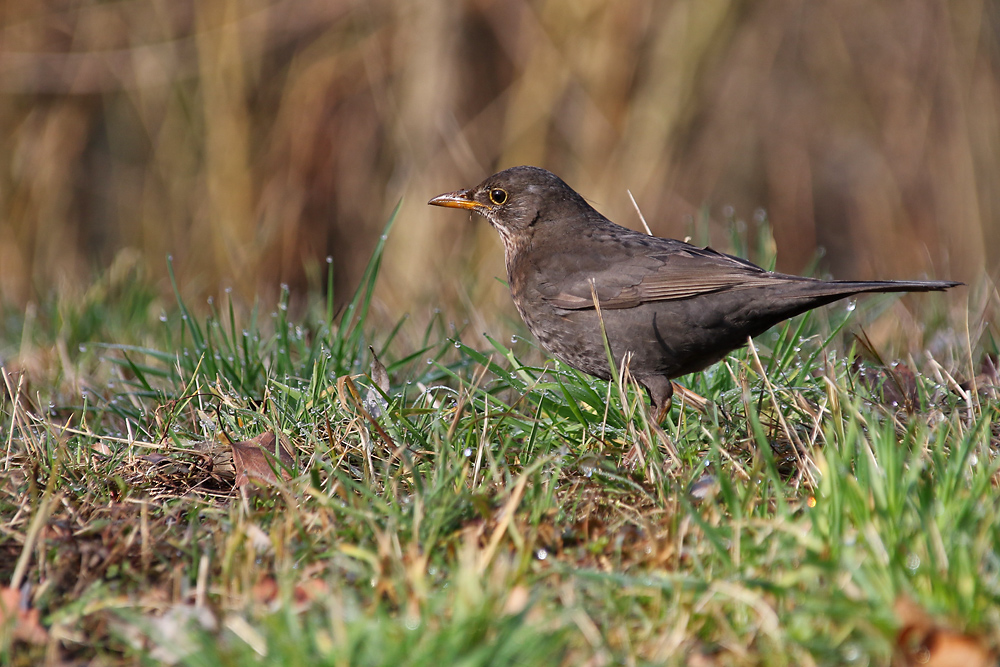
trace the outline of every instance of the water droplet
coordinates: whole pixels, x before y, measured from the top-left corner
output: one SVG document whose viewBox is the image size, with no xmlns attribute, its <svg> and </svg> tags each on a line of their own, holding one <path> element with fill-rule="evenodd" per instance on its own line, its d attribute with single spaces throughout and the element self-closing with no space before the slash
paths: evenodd
<svg viewBox="0 0 1000 667">
<path fill-rule="evenodd" d="M 333 261 L 333 257 L 328 255 L 326 258 L 326 263 L 332 265 Z"/>
<path fill-rule="evenodd" d="M 214 298 L 211 296 L 210 295 L 207 299 L 207 301 L 208 305 L 212 305 L 214 302 Z"/>
<path fill-rule="evenodd" d="M 462 346 L 460 342 L 459 341 L 455 341 L 454 346 L 456 349 L 460 349 Z"/>
<path fill-rule="evenodd" d="M 86 345 L 82 344 L 79 345 L 79 350 L 81 353 L 86 352 Z"/>
<path fill-rule="evenodd" d="M 547 550 L 543 548 L 539 548 L 536 552 L 536 557 L 540 560 L 544 560 L 547 558 L 548 554 Z"/>
<path fill-rule="evenodd" d="M 383 241 L 387 240 L 388 237 L 387 234 L 382 234 L 379 238 Z"/>
<path fill-rule="evenodd" d="M 754 210 L 753 219 L 756 223 L 760 224 L 766 221 L 767 215 L 766 210 L 762 208 L 758 208 Z"/>
<path fill-rule="evenodd" d="M 511 344 L 513 344 L 517 343 L 518 339 L 518 337 L 515 333 L 515 335 L 512 335 L 510 340 Z"/>
<path fill-rule="evenodd" d="M 906 566 L 911 572 L 916 572 L 920 565 L 921 561 L 919 556 L 915 553 L 911 553 L 907 555 L 906 562 Z"/>
<path fill-rule="evenodd" d="M 166 323 L 168 320 L 167 315 L 164 313 L 159 316 L 159 321 Z"/>
<path fill-rule="evenodd" d="M 463 454 L 466 458 L 471 457 L 472 453 L 472 449 L 470 448 L 466 448 L 463 450 Z"/>
<path fill-rule="evenodd" d="M 849 313 L 855 310 L 857 306 L 857 300 L 855 299 L 850 299 L 847 304 L 846 309 Z"/>
<path fill-rule="evenodd" d="M 842 655 L 845 662 L 853 663 L 858 661 L 863 656 L 859 648 L 856 644 L 846 644 L 842 650 Z"/>
<path fill-rule="evenodd" d="M 433 363 L 433 359 L 429 358 L 427 358 L 426 361 L 427 364 L 430 365 Z"/>
<path fill-rule="evenodd" d="M 735 212 L 733 205 L 725 205 L 722 209 L 722 213 L 725 218 L 729 219 L 733 217 Z"/>
<path fill-rule="evenodd" d="M 227 295 L 232 293 L 232 287 L 226 287 L 224 291 Z"/>
</svg>

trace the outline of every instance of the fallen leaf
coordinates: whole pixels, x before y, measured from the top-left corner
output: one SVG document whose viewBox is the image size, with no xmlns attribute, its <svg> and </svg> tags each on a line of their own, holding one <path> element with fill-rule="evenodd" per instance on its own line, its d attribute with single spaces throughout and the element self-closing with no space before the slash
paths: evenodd
<svg viewBox="0 0 1000 667">
<path fill-rule="evenodd" d="M 38 609 L 29 608 L 29 602 L 27 598 L 27 587 L 21 590 L 4 586 L 0 591 L 0 628 L 8 629 L 12 626 L 13 640 L 34 644 L 45 644 L 48 639 L 48 632 L 39 622 L 40 613 Z"/>
<path fill-rule="evenodd" d="M 285 468 L 293 466 L 294 461 L 283 445 L 278 447 L 279 459 L 275 459 L 275 450 L 276 436 L 274 432 L 267 432 L 250 440 L 232 443 L 233 461 L 236 475 L 235 484 L 239 487 L 244 486 L 252 480 L 259 481 L 269 485 L 275 485 L 279 482 L 274 470 L 279 470 L 283 478 L 288 481 L 291 477 Z"/>
<path fill-rule="evenodd" d="M 852 365 L 852 370 L 857 373 L 860 381 L 871 393 L 873 397 L 887 407 L 904 409 L 908 413 L 919 412 L 922 408 L 915 375 L 911 368 L 904 362 L 894 362 L 888 366 L 866 363 L 857 357 Z"/>
<path fill-rule="evenodd" d="M 996 655 L 987 648 L 982 638 L 950 629 L 936 623 L 927 612 L 911 600 L 904 598 L 896 600 L 895 610 L 902 626 L 897 635 L 897 648 L 903 664 L 907 667 L 988 667 L 996 664 Z"/>
<path fill-rule="evenodd" d="M 387 394 L 390 388 L 390 382 L 387 370 L 377 357 L 373 348 L 369 345 L 369 349 L 372 355 L 372 361 L 370 367 L 370 377 L 374 386 L 367 391 L 364 403 L 365 409 L 375 418 L 381 416 L 383 409 L 389 405 L 382 394 Z M 381 389 L 381 394 L 376 388 Z"/>
</svg>

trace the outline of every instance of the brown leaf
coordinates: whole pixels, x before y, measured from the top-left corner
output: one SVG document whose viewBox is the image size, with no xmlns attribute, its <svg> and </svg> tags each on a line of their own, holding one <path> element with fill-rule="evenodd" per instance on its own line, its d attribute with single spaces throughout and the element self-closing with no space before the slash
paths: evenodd
<svg viewBox="0 0 1000 667">
<path fill-rule="evenodd" d="M 236 486 L 245 486 L 251 480 L 256 480 L 269 485 L 275 485 L 279 482 L 274 470 L 280 470 L 282 477 L 286 480 L 290 479 L 290 474 L 281 466 L 290 467 L 294 462 L 292 456 L 287 452 L 284 446 L 278 446 L 279 460 L 274 457 L 276 437 L 275 432 L 266 432 L 250 440 L 232 443 L 233 463 L 236 474 Z"/>
<path fill-rule="evenodd" d="M 856 358 L 852 366 L 862 384 L 886 407 L 901 408 L 912 414 L 922 409 L 918 390 L 916 376 L 907 364 L 903 362 L 895 362 L 888 366 L 865 363 L 860 358 Z"/>
<path fill-rule="evenodd" d="M 373 348 L 369 345 L 369 349 L 372 355 L 372 360 L 370 368 L 370 377 L 374 386 L 367 391 L 364 403 L 364 407 L 373 417 L 377 418 L 382 415 L 382 411 L 388 404 L 386 400 L 382 395 L 383 394 L 387 394 L 390 388 L 390 382 L 387 370 L 377 357 Z M 381 394 L 374 388 L 376 387 L 381 390 Z"/>
<path fill-rule="evenodd" d="M 996 664 L 996 657 L 986 646 L 982 638 L 952 630 L 937 624 L 924 610 L 911 600 L 901 597 L 895 604 L 895 610 L 902 626 L 897 635 L 897 647 L 902 666 L 911 667 L 988 667 Z"/>
<path fill-rule="evenodd" d="M 277 599 L 279 592 L 279 587 L 277 582 L 272 576 L 262 576 L 254 586 L 252 590 L 252 595 L 254 600 L 260 603 L 269 604 Z"/>
<path fill-rule="evenodd" d="M 38 609 L 29 609 L 26 597 L 16 588 L 2 587 L 0 591 L 0 627 L 8 627 L 8 623 L 13 625 L 13 639 L 33 644 L 45 644 L 48 639 L 48 632 L 39 622 L 40 613 Z"/>
</svg>

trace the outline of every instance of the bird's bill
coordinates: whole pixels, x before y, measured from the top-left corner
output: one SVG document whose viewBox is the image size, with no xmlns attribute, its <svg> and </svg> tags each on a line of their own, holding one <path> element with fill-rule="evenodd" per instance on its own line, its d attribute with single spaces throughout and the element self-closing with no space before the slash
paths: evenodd
<svg viewBox="0 0 1000 667">
<path fill-rule="evenodd" d="M 447 193 L 437 196 L 428 201 L 429 205 L 464 209 L 474 211 L 486 210 L 488 207 L 472 199 L 469 190 L 461 190 L 455 192 Z"/>
</svg>

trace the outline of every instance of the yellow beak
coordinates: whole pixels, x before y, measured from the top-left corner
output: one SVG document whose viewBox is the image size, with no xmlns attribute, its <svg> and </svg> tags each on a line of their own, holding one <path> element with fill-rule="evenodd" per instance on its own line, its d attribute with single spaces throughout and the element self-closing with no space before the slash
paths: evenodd
<svg viewBox="0 0 1000 667">
<path fill-rule="evenodd" d="M 479 212 L 489 210 L 489 207 L 476 201 L 471 198 L 471 194 L 469 190 L 454 191 L 456 192 L 447 193 L 437 196 L 428 201 L 429 205 L 464 209 Z"/>
</svg>

